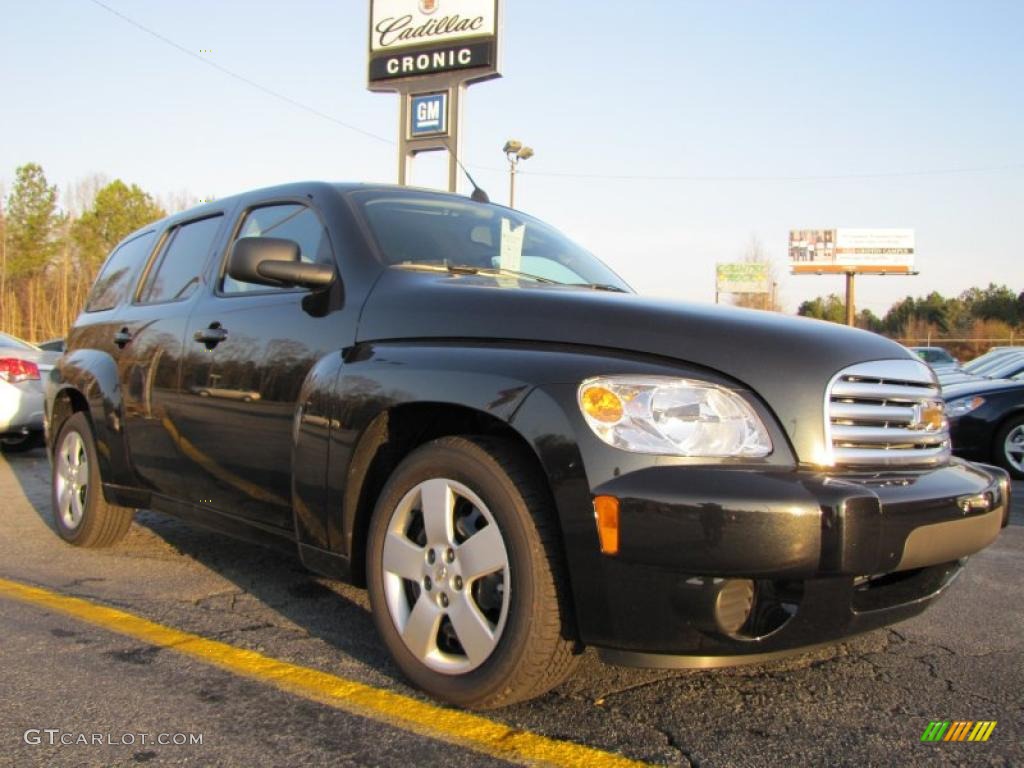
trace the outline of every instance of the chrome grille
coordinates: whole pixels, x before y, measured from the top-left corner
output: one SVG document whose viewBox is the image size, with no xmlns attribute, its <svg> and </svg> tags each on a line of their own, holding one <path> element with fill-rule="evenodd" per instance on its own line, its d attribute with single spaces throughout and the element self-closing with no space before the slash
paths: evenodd
<svg viewBox="0 0 1024 768">
<path fill-rule="evenodd" d="M 946 463 L 950 455 L 948 424 L 939 387 L 930 368 L 923 363 L 911 360 L 887 360 L 858 364 L 842 370 L 831 381 L 826 400 L 826 444 L 831 447 L 833 463 L 840 466 L 871 467 L 933 466 Z"/>
</svg>

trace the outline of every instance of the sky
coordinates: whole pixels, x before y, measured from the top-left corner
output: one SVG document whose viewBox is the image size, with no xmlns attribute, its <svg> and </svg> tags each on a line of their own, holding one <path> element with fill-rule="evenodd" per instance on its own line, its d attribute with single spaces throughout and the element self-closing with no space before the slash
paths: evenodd
<svg viewBox="0 0 1024 768">
<path fill-rule="evenodd" d="M 465 103 L 463 162 L 496 203 L 509 199 L 504 140 L 517 137 L 537 153 L 519 166 L 516 206 L 558 227 L 600 257 L 642 293 L 698 302 L 714 301 L 714 265 L 741 259 L 754 239 L 776 263 L 781 301 L 790 312 L 804 299 L 844 290 L 842 276 L 790 276 L 785 262 L 789 228 L 904 227 L 916 229 L 916 276 L 858 277 L 857 306 L 882 314 L 899 298 L 1003 283 L 1024 292 L 1024 251 L 1015 229 L 1024 213 L 1024 4 L 1018 0 L 785 2 L 503 0 L 501 78 L 469 87 Z M 398 96 L 366 90 L 369 3 L 364 0 L 213 0 L 0 0 L 0 70 L 5 74 L 0 123 L 0 182 L 9 190 L 17 166 L 38 161 L 59 189 L 93 173 L 126 180 L 159 197 L 185 191 L 204 199 L 294 180 L 397 181 Z M 417 158 L 411 182 L 437 188 L 445 183 L 443 156 L 434 153 Z"/>
</svg>

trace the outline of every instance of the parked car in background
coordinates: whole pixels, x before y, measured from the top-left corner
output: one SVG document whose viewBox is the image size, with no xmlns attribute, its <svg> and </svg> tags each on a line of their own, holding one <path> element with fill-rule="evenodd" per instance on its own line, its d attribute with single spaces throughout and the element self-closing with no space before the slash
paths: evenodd
<svg viewBox="0 0 1024 768">
<path fill-rule="evenodd" d="M 994 365 L 998 364 L 998 361 L 1008 355 L 1024 352 L 1024 347 L 1005 347 L 1004 346 L 991 348 L 983 354 L 961 365 L 963 371 L 974 374 L 983 373 L 985 369 Z"/>
<path fill-rule="evenodd" d="M 913 352 L 933 369 L 937 372 L 955 370 L 959 368 L 959 361 L 946 350 L 940 347 L 928 346 L 909 347 L 909 349 Z"/>
<path fill-rule="evenodd" d="M 28 450 L 40 444 L 43 431 L 43 390 L 42 381 L 52 368 L 59 354 L 42 350 L 37 346 L 7 334 L 0 333 L 0 450 L 11 452 Z"/>
<path fill-rule="evenodd" d="M 37 346 L 42 350 L 63 353 L 65 350 L 65 340 L 62 338 L 55 338 L 39 343 Z"/>
<path fill-rule="evenodd" d="M 1001 380 L 978 379 L 973 381 L 949 386 L 943 390 L 950 426 L 952 445 L 955 454 L 971 460 L 995 464 L 1008 470 L 1016 479 L 1024 479 L 1024 380 Z"/>
<path fill-rule="evenodd" d="M 1024 375 L 1024 350 L 1015 350 L 996 355 L 970 372 L 963 370 L 943 372 L 938 373 L 939 382 L 942 387 L 978 380 L 1012 379 Z"/>
</svg>

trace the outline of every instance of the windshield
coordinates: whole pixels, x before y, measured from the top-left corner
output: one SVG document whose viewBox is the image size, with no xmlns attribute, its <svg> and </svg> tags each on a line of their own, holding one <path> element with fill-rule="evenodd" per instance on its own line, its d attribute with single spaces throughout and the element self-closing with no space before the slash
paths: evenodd
<svg viewBox="0 0 1024 768">
<path fill-rule="evenodd" d="M 359 192 L 353 196 L 371 229 L 386 263 L 396 266 L 493 271 L 521 278 L 570 285 L 582 285 L 628 291 L 629 287 L 613 272 L 592 255 L 546 224 L 515 211 L 497 206 L 415 191 L 389 190 L 385 192 Z"/>
<path fill-rule="evenodd" d="M 1018 356 L 1014 355 L 1001 364 L 985 371 L 985 375 L 993 378 L 1001 378 L 1014 375 L 1024 370 L 1024 356 Z"/>
<path fill-rule="evenodd" d="M 917 355 L 924 361 L 930 363 L 940 363 L 955 362 L 954 358 L 944 350 L 936 348 L 924 347 L 913 348 Z"/>
<path fill-rule="evenodd" d="M 986 368 L 990 368 L 999 365 L 999 360 L 1009 354 L 1013 354 L 1012 350 L 992 350 L 962 366 L 967 372 L 978 373 L 983 372 Z"/>
</svg>

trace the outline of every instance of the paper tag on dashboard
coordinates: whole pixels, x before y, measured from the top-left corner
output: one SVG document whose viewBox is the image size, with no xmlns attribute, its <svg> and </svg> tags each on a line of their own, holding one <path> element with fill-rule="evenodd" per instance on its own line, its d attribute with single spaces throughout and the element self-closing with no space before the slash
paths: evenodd
<svg viewBox="0 0 1024 768">
<path fill-rule="evenodd" d="M 503 218 L 501 224 L 500 268 L 518 272 L 522 270 L 522 251 L 526 225 L 522 224 L 514 230 L 509 219 Z"/>
</svg>

